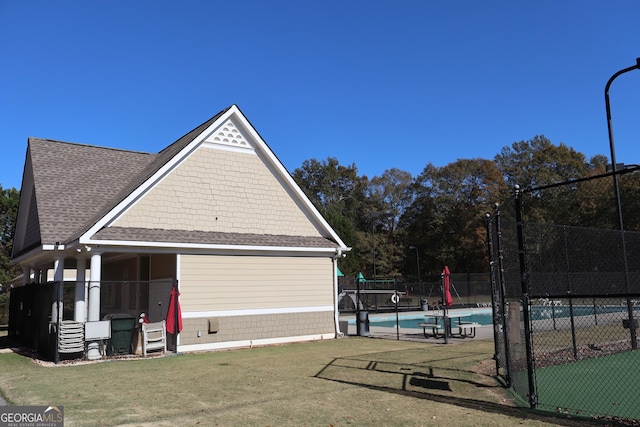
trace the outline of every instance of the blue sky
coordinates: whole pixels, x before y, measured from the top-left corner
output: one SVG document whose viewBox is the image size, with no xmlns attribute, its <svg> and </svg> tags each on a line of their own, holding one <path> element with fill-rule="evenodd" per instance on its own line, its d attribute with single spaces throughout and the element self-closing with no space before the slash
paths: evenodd
<svg viewBox="0 0 640 427">
<path fill-rule="evenodd" d="M 360 174 L 372 177 L 394 167 L 418 175 L 429 162 L 439 167 L 463 158 L 493 158 L 505 146 L 543 134 L 556 144 L 563 142 L 588 156 L 609 153 L 603 87 L 614 72 L 635 64 L 640 54 L 640 1 L 542 0 L 534 2 L 465 0 L 459 1 L 325 0 L 321 2 L 297 0 L 173 1 L 0 0 L 0 139 L 1 149 L 0 186 L 20 188 L 28 136 L 156 153 L 230 104 L 237 104 L 290 172 L 301 166 L 305 159 L 335 157 L 344 165 L 355 163 Z M 640 70 L 618 77 L 610 90 L 617 161 L 640 164 Z"/>
</svg>

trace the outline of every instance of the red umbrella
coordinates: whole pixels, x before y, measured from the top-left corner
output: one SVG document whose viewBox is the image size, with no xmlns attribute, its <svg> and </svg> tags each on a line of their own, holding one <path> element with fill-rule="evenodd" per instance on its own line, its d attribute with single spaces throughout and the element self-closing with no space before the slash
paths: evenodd
<svg viewBox="0 0 640 427">
<path fill-rule="evenodd" d="M 445 306 L 449 306 L 453 305 L 453 299 L 450 292 L 450 272 L 448 266 L 445 266 L 442 273 L 443 281 L 443 288 L 444 298 L 443 302 Z"/>
<path fill-rule="evenodd" d="M 166 330 L 168 333 L 175 334 L 176 332 L 176 321 L 177 323 L 177 334 L 182 330 L 182 318 L 180 305 L 179 301 L 179 297 L 180 293 L 177 288 L 177 286 L 173 286 L 171 292 L 166 319 Z"/>
</svg>

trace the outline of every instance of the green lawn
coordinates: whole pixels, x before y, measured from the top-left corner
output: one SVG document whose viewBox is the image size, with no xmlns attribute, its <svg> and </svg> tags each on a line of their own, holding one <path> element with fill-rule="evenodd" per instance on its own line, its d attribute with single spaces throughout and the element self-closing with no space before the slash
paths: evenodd
<svg viewBox="0 0 640 427">
<path fill-rule="evenodd" d="M 583 422 L 540 416 L 514 406 L 510 397 L 493 379 L 493 342 L 477 340 L 451 345 L 352 337 L 345 339 L 239 350 L 71 365 L 38 363 L 27 357 L 12 353 L 0 353 L 0 393 L 12 405 L 64 405 L 65 426 L 336 426 L 502 426 L 587 425 Z"/>
</svg>

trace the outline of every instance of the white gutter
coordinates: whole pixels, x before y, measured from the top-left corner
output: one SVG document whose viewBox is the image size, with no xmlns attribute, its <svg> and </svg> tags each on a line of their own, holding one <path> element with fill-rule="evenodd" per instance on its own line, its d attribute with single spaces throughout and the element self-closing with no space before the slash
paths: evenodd
<svg viewBox="0 0 640 427">
<path fill-rule="evenodd" d="M 337 264 L 337 260 L 347 255 L 342 253 L 342 249 L 336 249 L 335 255 L 332 259 L 333 265 L 333 281 L 334 315 L 334 322 L 336 334 L 336 338 L 343 337 L 346 331 L 341 331 L 339 321 L 338 298 L 338 279 L 337 272 L 338 268 Z"/>
<path fill-rule="evenodd" d="M 63 252 L 67 247 L 64 245 L 47 244 L 35 247 L 13 259 L 9 261 L 13 264 L 21 264 L 26 261 L 30 261 L 35 260 L 44 256 L 44 252 L 53 251 L 57 249 Z"/>
<path fill-rule="evenodd" d="M 181 248 L 182 249 L 196 249 L 247 250 L 251 251 L 266 250 L 289 251 L 312 252 L 330 252 L 335 253 L 336 247 L 298 247 L 276 246 L 240 245 L 218 244 L 187 243 L 169 242 L 130 241 L 110 240 L 82 239 L 79 243 L 87 245 L 114 246 L 141 247 Z"/>
</svg>

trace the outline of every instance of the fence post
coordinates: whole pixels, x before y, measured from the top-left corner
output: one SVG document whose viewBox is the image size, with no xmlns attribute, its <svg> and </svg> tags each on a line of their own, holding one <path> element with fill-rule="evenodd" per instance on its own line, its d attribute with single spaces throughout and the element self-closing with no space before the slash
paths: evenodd
<svg viewBox="0 0 640 427">
<path fill-rule="evenodd" d="M 573 303 L 571 281 L 570 269 L 569 254 L 569 247 L 567 226 L 565 224 L 562 228 L 563 232 L 564 250 L 566 271 L 567 287 L 566 293 L 569 297 L 570 324 L 571 328 L 572 343 L 574 359 L 576 360 L 578 359 L 577 350 L 577 345 L 575 323 L 573 307 Z M 555 317 L 554 319 L 554 331 L 555 329 Z"/>
<path fill-rule="evenodd" d="M 526 353 L 527 361 L 529 397 L 530 408 L 535 409 L 537 404 L 537 396 L 535 386 L 535 377 L 532 347 L 532 334 L 530 320 L 529 272 L 527 270 L 525 252 L 524 232 L 523 228 L 521 192 L 520 188 L 517 184 L 515 187 L 515 203 L 519 261 L 521 276 L 521 281 L 522 303 Z"/>
<path fill-rule="evenodd" d="M 393 300 L 394 304 L 396 321 L 396 335 L 398 341 L 399 339 L 399 317 L 398 308 L 399 296 L 398 291 L 397 280 L 394 279 L 394 294 L 395 298 Z"/>
<path fill-rule="evenodd" d="M 494 208 L 495 212 L 496 229 L 497 237 L 498 264 L 499 268 L 499 294 L 500 308 L 502 320 L 506 370 L 506 383 L 508 387 L 511 387 L 511 362 L 510 345 L 508 335 L 508 330 L 509 326 L 505 320 L 505 314 L 507 309 L 506 302 L 506 295 L 504 271 L 504 256 L 502 246 L 502 235 L 500 215 L 499 205 L 495 204 Z"/>
<path fill-rule="evenodd" d="M 498 317 L 497 306 L 499 300 L 495 276 L 495 261 L 493 243 L 493 234 L 491 216 L 490 212 L 485 214 L 485 223 L 487 234 L 488 253 L 490 272 L 490 280 L 493 324 L 494 342 L 494 358 L 496 366 L 496 374 L 498 374 L 500 369 L 500 359 L 499 355 L 500 351 L 500 345 L 498 335 L 498 325 L 503 325 L 504 329 L 504 322 Z"/>
</svg>

